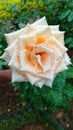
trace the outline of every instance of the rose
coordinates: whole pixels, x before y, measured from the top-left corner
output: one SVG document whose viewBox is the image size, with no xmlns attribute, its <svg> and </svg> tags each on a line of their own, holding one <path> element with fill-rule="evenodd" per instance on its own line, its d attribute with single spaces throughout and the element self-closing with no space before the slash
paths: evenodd
<svg viewBox="0 0 73 130">
<path fill-rule="evenodd" d="M 59 26 L 48 26 L 48 25 L 44 16 L 43 18 L 32 24 L 27 24 L 25 28 L 21 29 L 18 31 L 12 32 L 14 33 L 5 34 L 8 43 L 8 47 L 5 49 L 5 53 L 4 53 L 1 58 L 5 59 L 12 70 L 12 82 L 25 81 L 25 82 L 29 81 L 31 84 L 35 84 L 37 86 L 41 87 L 44 85 L 46 85 L 52 87 L 52 84 L 54 79 L 58 73 L 62 71 L 67 69 L 67 65 L 71 64 L 70 63 L 70 60 L 66 52 L 67 52 L 67 48 L 64 45 L 64 32 L 59 31 Z"/>
</svg>

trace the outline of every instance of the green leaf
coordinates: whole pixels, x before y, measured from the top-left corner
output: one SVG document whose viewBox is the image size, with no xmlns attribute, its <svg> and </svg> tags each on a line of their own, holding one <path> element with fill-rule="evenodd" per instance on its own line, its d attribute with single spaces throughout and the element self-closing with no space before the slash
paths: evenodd
<svg viewBox="0 0 73 130">
<path fill-rule="evenodd" d="M 53 87 L 54 86 L 61 88 L 60 87 L 62 88 L 65 84 L 65 81 L 67 77 L 66 72 L 65 70 L 64 72 L 62 72 L 59 74 L 58 74 L 53 83 Z"/>
<path fill-rule="evenodd" d="M 63 96 L 63 101 L 61 105 L 61 108 L 67 111 L 69 110 L 69 102 L 67 98 L 66 100 L 66 96 Z"/>
<path fill-rule="evenodd" d="M 68 22 L 71 22 L 73 19 L 73 12 L 71 12 L 71 13 L 68 17 Z"/>
<path fill-rule="evenodd" d="M 67 83 L 66 84 L 63 90 L 63 94 L 67 97 L 65 98 L 69 98 L 67 99 L 69 100 L 73 99 L 73 86 L 71 84 Z"/>
<path fill-rule="evenodd" d="M 13 82 L 12 83 L 11 82 L 12 86 L 14 86 L 15 91 L 16 90 L 20 89 L 20 83 L 18 82 Z"/>
<path fill-rule="evenodd" d="M 41 90 L 40 89 L 41 95 L 46 102 L 48 102 L 48 97 L 47 99 L 49 92 L 50 94 L 51 88 L 50 87 L 44 86 L 43 86 Z"/>
<path fill-rule="evenodd" d="M 1 34 L 0 37 L 0 43 L 2 40 L 3 36 Z"/>
<path fill-rule="evenodd" d="M 20 94 L 20 101 L 23 102 L 24 102 L 25 96 L 25 94 L 21 93 Z"/>
<path fill-rule="evenodd" d="M 3 48 L 3 45 L 0 45 L 0 49 Z"/>
<path fill-rule="evenodd" d="M 42 97 L 38 96 L 35 96 L 33 99 L 33 101 L 35 108 L 39 110 L 40 109 L 43 107 L 43 102 Z"/>
<path fill-rule="evenodd" d="M 73 56 L 71 59 L 71 63 L 73 64 Z"/>
<path fill-rule="evenodd" d="M 1 60 L 0 61 L 0 70 L 2 70 L 5 65 L 6 68 L 7 64 L 5 61 Z"/>
<path fill-rule="evenodd" d="M 41 89 L 38 87 L 34 86 L 33 89 L 35 95 L 40 95 L 41 93 Z"/>
<path fill-rule="evenodd" d="M 26 5 L 27 0 L 23 0 L 23 1 Z"/>
<path fill-rule="evenodd" d="M 67 78 L 73 78 L 73 67 L 69 66 L 68 70 L 66 70 L 66 72 Z"/>
<path fill-rule="evenodd" d="M 3 68 L 1 60 L 0 63 L 0 70 L 4 69 Z"/>
<path fill-rule="evenodd" d="M 1 55 L 3 51 L 2 50 L 1 48 L 0 50 L 0 55 Z"/>
<path fill-rule="evenodd" d="M 7 10 L 12 11 L 16 12 L 14 13 L 18 12 L 17 4 L 16 3 L 12 4 L 13 5 L 9 8 L 7 8 Z"/>
<path fill-rule="evenodd" d="M 42 0 L 44 4 L 47 4 L 45 5 L 49 4 L 50 0 Z"/>
<path fill-rule="evenodd" d="M 69 37 L 65 39 L 65 43 L 68 44 L 72 41 L 73 41 L 73 38 L 71 37 Z"/>
<path fill-rule="evenodd" d="M 67 10 L 61 14 L 60 19 L 61 20 L 65 18 L 70 14 L 71 10 Z"/>
<path fill-rule="evenodd" d="M 73 39 L 71 43 L 70 42 L 68 48 L 71 49 L 73 48 Z"/>
<path fill-rule="evenodd" d="M 63 97 L 62 93 L 57 90 L 53 90 L 55 91 L 51 91 L 48 95 L 48 99 L 50 100 L 51 104 L 57 105 L 61 105 L 62 101 L 63 101 Z"/>
</svg>

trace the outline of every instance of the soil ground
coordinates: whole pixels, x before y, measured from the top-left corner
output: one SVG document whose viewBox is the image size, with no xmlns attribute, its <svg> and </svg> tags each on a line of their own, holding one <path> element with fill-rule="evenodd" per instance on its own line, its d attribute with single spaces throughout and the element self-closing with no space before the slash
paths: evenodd
<svg viewBox="0 0 73 130">
<path fill-rule="evenodd" d="M 18 91 L 14 91 L 14 88 L 8 83 L 3 83 L 5 84 L 1 84 L 0 87 L 0 114 L 7 114 L 16 110 L 16 107 L 21 107 L 21 104 L 19 100 L 19 95 L 18 97 L 19 92 Z M 57 119 L 58 120 L 60 121 L 63 126 L 64 126 L 66 130 L 73 130 L 73 102 L 70 102 L 70 110 L 67 112 L 62 111 L 64 110 L 59 110 L 53 113 L 53 114 Z M 44 125 L 38 124 L 39 125 L 32 123 L 34 124 L 29 124 L 25 126 L 21 126 L 23 127 L 16 130 L 44 130 L 46 129 L 42 126 Z"/>
</svg>

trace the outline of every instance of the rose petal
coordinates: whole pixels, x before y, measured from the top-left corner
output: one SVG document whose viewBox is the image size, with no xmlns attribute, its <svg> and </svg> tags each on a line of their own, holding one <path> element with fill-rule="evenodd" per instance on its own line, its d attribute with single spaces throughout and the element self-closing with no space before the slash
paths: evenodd
<svg viewBox="0 0 73 130">
<path fill-rule="evenodd" d="M 44 17 L 40 19 L 32 24 L 33 27 L 37 27 L 37 25 L 48 25 L 46 20 L 45 15 Z"/>
<path fill-rule="evenodd" d="M 70 61 L 70 59 L 67 53 L 65 53 L 64 58 L 65 64 L 68 65 L 72 64 Z"/>
<path fill-rule="evenodd" d="M 58 31 L 59 33 L 59 25 L 50 25 L 46 24 L 48 25 L 38 25 L 33 27 L 37 29 L 40 31 L 40 29 L 44 29 L 43 30 L 48 27 L 48 29 L 49 27 L 51 31 Z"/>
<path fill-rule="evenodd" d="M 23 36 L 34 35 L 34 31 L 35 33 L 37 29 L 32 26 L 31 24 L 27 24 L 23 33 L 24 33 Z M 21 34 L 21 36 L 22 36 L 22 35 Z"/>
<path fill-rule="evenodd" d="M 0 59 L 4 59 L 7 63 L 10 61 L 10 57 L 8 53 L 6 52 L 5 51 L 1 57 L 0 55 Z"/>
<path fill-rule="evenodd" d="M 11 33 L 5 34 L 5 35 L 8 45 L 10 45 L 15 42 L 18 38 L 18 37 L 24 33 L 25 29 L 24 27 L 23 29 L 21 29 L 17 31 L 15 31 Z"/>
<path fill-rule="evenodd" d="M 30 48 L 31 46 L 32 48 L 32 43 L 34 46 L 33 41 L 35 44 L 36 39 L 35 36 L 31 35 L 33 36 L 29 35 L 31 36 L 24 37 L 20 37 L 19 47 L 19 51 L 20 63 L 21 70 L 23 70 L 27 72 L 29 71 L 30 72 L 35 72 L 35 71 L 32 64 L 31 65 L 30 58 L 29 60 L 28 53 L 30 55 L 31 52 L 29 51 L 31 51 Z M 30 46 L 28 46 L 28 44 L 30 41 Z M 29 39 L 31 40 L 28 40 Z M 25 49 L 24 50 L 24 48 L 25 48 Z M 27 48 L 28 48 L 28 49 L 27 50 Z M 24 61 L 24 59 L 25 59 L 25 60 Z"/>
<path fill-rule="evenodd" d="M 52 31 L 59 31 L 59 25 L 49 25 L 49 27 L 50 27 Z"/>
<path fill-rule="evenodd" d="M 16 44 L 14 50 L 13 49 L 13 54 L 8 65 L 12 68 L 16 68 L 16 69 L 20 67 L 20 61 L 18 51 L 18 44 Z"/>
<path fill-rule="evenodd" d="M 15 47 L 18 42 L 18 40 L 15 40 L 17 41 L 13 41 L 15 42 L 13 43 L 4 50 L 8 53 L 8 54 L 10 57 L 14 54 L 13 53 Z"/>
<path fill-rule="evenodd" d="M 36 74 L 36 76 L 31 73 L 26 73 L 26 76 L 28 80 L 32 85 L 36 83 L 34 82 L 38 82 L 40 80 L 39 76 L 38 78 Z"/>
<path fill-rule="evenodd" d="M 49 39 L 52 35 L 51 31 L 49 27 L 44 28 L 46 29 L 41 29 L 39 32 L 39 30 L 35 32 L 35 33 L 37 40 L 37 44 L 43 43 L 46 39 Z"/>
<path fill-rule="evenodd" d="M 67 52 L 67 48 L 64 45 L 64 32 L 59 31 L 59 26 L 55 25 L 48 25 L 46 21 L 45 17 L 44 17 L 32 24 L 27 24 L 25 28 L 19 30 L 12 33 L 6 34 L 5 35 L 9 46 L 5 49 L 5 52 L 0 58 L 4 58 L 8 63 L 8 64 L 12 70 L 12 82 L 25 81 L 25 82 L 29 81 L 32 84 L 34 84 L 41 88 L 44 84 L 45 85 L 52 87 L 52 84 L 55 77 L 58 73 L 66 69 L 67 69 L 67 65 L 71 64 L 70 61 L 70 60 L 66 52 Z"/>
<path fill-rule="evenodd" d="M 42 87 L 44 84 L 46 80 L 47 79 L 41 79 L 41 80 L 35 83 L 35 85 L 41 88 L 42 88 Z"/>
<path fill-rule="evenodd" d="M 63 59 L 60 64 L 57 68 L 56 73 L 62 72 L 63 71 L 67 69 L 67 67 Z"/>
<path fill-rule="evenodd" d="M 20 82 L 27 81 L 27 78 L 26 77 L 19 74 L 16 70 L 12 70 L 12 82 Z"/>
<path fill-rule="evenodd" d="M 55 36 L 55 37 L 60 43 L 64 45 L 64 32 L 58 31 L 52 31 L 53 36 Z"/>
<path fill-rule="evenodd" d="M 22 44 L 24 47 L 24 44 L 28 44 L 30 45 L 34 43 L 35 45 L 36 41 L 36 36 L 34 35 L 28 35 L 26 36 L 20 36 L 19 39 L 19 44 L 21 48 Z M 29 44 L 29 43 L 30 43 L 31 44 Z M 23 49 L 24 49 L 24 48 L 23 47 Z"/>
<path fill-rule="evenodd" d="M 60 49 L 61 53 L 61 54 L 65 53 L 68 49 L 63 45 L 54 37 L 53 37 L 48 40 L 48 44 L 51 46 L 53 46 L 53 45 L 57 47 L 59 51 Z"/>
<path fill-rule="evenodd" d="M 51 87 L 52 89 L 52 85 L 54 78 L 52 79 L 48 79 L 45 83 L 45 85 Z"/>
</svg>

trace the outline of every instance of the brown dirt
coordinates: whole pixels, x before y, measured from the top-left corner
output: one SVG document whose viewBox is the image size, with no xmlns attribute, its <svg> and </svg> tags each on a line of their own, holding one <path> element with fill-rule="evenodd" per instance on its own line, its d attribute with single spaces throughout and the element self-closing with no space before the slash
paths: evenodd
<svg viewBox="0 0 73 130">
<path fill-rule="evenodd" d="M 29 124 L 31 125 L 27 125 L 23 128 L 18 130 L 45 130 L 43 126 L 41 124 L 35 125 L 37 124 Z"/>
<path fill-rule="evenodd" d="M 14 111 L 15 107 L 15 106 L 19 106 L 20 105 L 19 102 L 18 91 L 14 91 L 14 88 L 8 83 L 4 83 L 6 84 L 1 84 L 0 87 L 0 114 L 6 114 L 12 111 Z"/>
<path fill-rule="evenodd" d="M 21 107 L 21 104 L 19 100 L 19 95 L 18 97 L 19 92 L 18 91 L 14 91 L 14 88 L 8 83 L 4 83 L 6 84 L 1 84 L 0 87 L 0 114 L 6 114 L 14 111 L 15 109 L 16 111 L 16 107 Z M 65 130 L 73 130 L 73 102 L 70 102 L 70 111 L 66 112 L 65 112 L 62 110 L 57 111 L 52 114 L 58 119 L 56 120 L 59 120 L 60 121 L 62 125 L 67 129 Z M 17 130 L 45 130 L 43 126 L 44 125 L 38 124 L 39 125 L 35 124 L 28 124 L 30 125 L 22 126 L 23 127 Z"/>
</svg>

